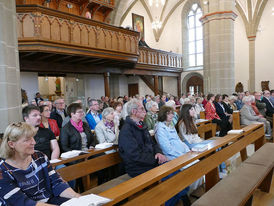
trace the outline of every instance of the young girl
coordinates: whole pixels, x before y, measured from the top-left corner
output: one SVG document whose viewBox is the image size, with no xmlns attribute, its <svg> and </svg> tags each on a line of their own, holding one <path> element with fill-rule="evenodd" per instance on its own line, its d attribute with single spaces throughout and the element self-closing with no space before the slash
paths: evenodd
<svg viewBox="0 0 274 206">
<path fill-rule="evenodd" d="M 202 142 L 203 140 L 198 135 L 198 131 L 196 126 L 194 122 L 195 110 L 192 104 L 184 104 L 182 107 L 178 121 L 178 122 L 176 125 L 176 129 L 179 134 L 180 138 L 191 148 L 196 144 Z"/>
</svg>

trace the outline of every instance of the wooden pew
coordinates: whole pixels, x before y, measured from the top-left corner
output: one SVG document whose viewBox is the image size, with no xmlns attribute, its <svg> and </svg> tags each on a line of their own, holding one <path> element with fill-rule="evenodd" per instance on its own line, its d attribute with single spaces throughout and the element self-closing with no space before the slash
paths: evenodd
<svg viewBox="0 0 274 206">
<path fill-rule="evenodd" d="M 235 130 L 241 129 L 240 120 L 240 111 L 234 111 L 232 115 L 233 115 L 232 129 L 233 128 Z"/>
<path fill-rule="evenodd" d="M 75 164 L 69 165 L 63 168 L 58 169 L 57 171 L 65 181 L 70 181 L 82 177 L 82 181 L 84 186 L 84 191 L 91 189 L 92 185 L 90 177 L 90 174 L 94 173 L 101 170 L 118 164 L 122 162 L 122 160 L 119 155 L 117 151 L 118 146 L 114 146 L 109 148 L 103 149 L 95 149 L 89 150 L 89 153 L 75 157 L 66 159 L 62 159 L 62 161 L 57 163 L 51 164 L 56 167 L 57 165 L 69 163 L 77 161 L 82 160 L 82 161 Z M 108 182 L 98 186 L 94 188 L 98 193 L 117 185 L 131 178 L 127 174 L 116 178 Z M 109 154 L 101 154 L 103 153 L 110 150 L 117 150 L 114 152 Z M 100 154 L 100 156 L 96 156 L 90 159 L 87 159 L 93 156 Z"/>
<path fill-rule="evenodd" d="M 264 192 L 269 192 L 272 180 L 274 163 L 274 152 L 273 154 L 274 147 L 274 143 L 268 143 L 263 146 L 249 158 L 243 163 L 234 171 L 217 184 L 210 190 L 195 202 L 194 202 L 193 206 L 219 206 L 221 200 L 223 206 L 238 205 L 252 205 L 252 201 L 253 195 L 256 189 L 260 189 Z"/>
<path fill-rule="evenodd" d="M 196 124 L 198 132 L 198 135 L 202 138 L 207 139 L 212 137 L 216 135 L 216 129 L 217 125 L 213 123 L 212 122 L 211 120 L 207 120 L 205 121 L 204 121 L 197 123 Z"/>
<path fill-rule="evenodd" d="M 206 119 L 205 111 L 201 111 L 200 114 L 200 119 Z"/>
<path fill-rule="evenodd" d="M 65 164 L 77 161 L 78 160 L 87 160 L 89 157 L 103 153 L 110 150 L 117 150 L 118 146 L 117 147 L 116 145 L 105 149 L 98 149 L 92 148 L 94 149 L 89 149 L 87 154 L 83 154 L 75 157 L 69 158 L 59 158 L 60 162 L 53 163 L 51 164 L 54 168 L 55 167 L 59 165 Z"/>
<path fill-rule="evenodd" d="M 264 143 L 264 130 L 262 125 L 250 125 L 242 129 L 245 133 L 241 134 L 226 135 L 225 137 L 219 138 L 210 144 L 208 150 L 202 153 L 190 152 L 180 157 L 166 163 L 149 171 L 127 181 L 99 194 L 100 195 L 112 199 L 112 201 L 106 205 L 113 205 L 127 198 L 131 197 L 129 201 L 124 204 L 127 205 L 160 205 L 189 185 L 204 175 L 206 175 L 206 184 L 207 190 L 214 186 L 219 181 L 218 170 L 218 165 L 231 157 L 251 143 L 255 143 L 255 150 L 259 149 Z M 199 162 L 186 169 L 163 182 L 160 182 L 162 178 L 176 171 L 194 161 L 200 159 Z M 223 149 L 217 151 L 217 149 L 223 147 Z M 148 188 L 144 192 L 144 188 Z M 151 186 L 155 184 L 157 186 Z"/>
</svg>

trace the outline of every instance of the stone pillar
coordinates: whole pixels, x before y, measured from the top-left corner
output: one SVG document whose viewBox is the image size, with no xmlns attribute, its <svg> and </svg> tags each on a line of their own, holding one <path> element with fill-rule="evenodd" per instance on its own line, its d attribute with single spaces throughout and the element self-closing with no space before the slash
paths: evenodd
<svg viewBox="0 0 274 206">
<path fill-rule="evenodd" d="M 250 36 L 249 38 L 248 36 L 249 44 L 249 78 L 248 91 L 253 92 L 255 91 L 255 40 L 256 36 Z"/>
<path fill-rule="evenodd" d="M 105 72 L 104 75 L 104 82 L 105 92 L 105 96 L 111 97 L 110 96 L 110 92 L 109 83 L 109 79 L 110 75 L 109 72 Z"/>
<path fill-rule="evenodd" d="M 155 96 L 159 94 L 159 81 L 157 80 L 159 80 L 157 75 L 155 76 L 154 77 L 154 94 Z"/>
<path fill-rule="evenodd" d="M 16 23 L 16 10 L 15 1 L 11 0 L 0 0 L 0 133 L 3 133 L 6 127 L 9 123 L 16 122 L 22 120 L 21 109 L 21 100 L 20 77 L 19 63 L 18 52 L 18 45 Z"/>
<path fill-rule="evenodd" d="M 204 9 L 204 15 L 201 19 L 203 24 L 204 36 L 204 91 L 206 94 L 210 92 L 216 94 L 218 93 L 225 94 L 223 93 L 230 94 L 234 92 L 235 83 L 234 66 L 234 21 L 237 16 L 233 11 L 235 7 L 235 0 L 212 0 L 207 2 L 209 3 L 204 7 L 209 7 Z"/>
</svg>

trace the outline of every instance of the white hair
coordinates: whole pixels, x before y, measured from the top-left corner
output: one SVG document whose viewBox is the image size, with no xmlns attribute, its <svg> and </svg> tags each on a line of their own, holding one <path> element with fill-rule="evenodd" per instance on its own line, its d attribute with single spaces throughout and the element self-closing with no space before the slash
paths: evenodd
<svg viewBox="0 0 274 206">
<path fill-rule="evenodd" d="M 174 100 L 170 100 L 166 102 L 165 105 L 166 106 L 172 107 L 175 106 L 175 101 Z"/>
<path fill-rule="evenodd" d="M 115 111 L 114 110 L 112 107 L 108 107 L 104 109 L 102 113 L 102 117 L 104 120 L 106 116 Z"/>
<path fill-rule="evenodd" d="M 242 100 L 243 103 L 251 102 L 251 96 L 244 96 Z"/>
<path fill-rule="evenodd" d="M 150 111 L 151 107 L 155 105 L 158 107 L 158 104 L 154 101 L 150 101 L 146 103 L 146 107 L 147 111 Z"/>
<path fill-rule="evenodd" d="M 127 105 L 127 112 L 128 116 L 131 116 L 132 114 L 132 110 L 134 109 L 138 109 L 139 104 L 141 103 L 140 100 L 136 99 L 133 99 L 129 101 Z"/>
</svg>

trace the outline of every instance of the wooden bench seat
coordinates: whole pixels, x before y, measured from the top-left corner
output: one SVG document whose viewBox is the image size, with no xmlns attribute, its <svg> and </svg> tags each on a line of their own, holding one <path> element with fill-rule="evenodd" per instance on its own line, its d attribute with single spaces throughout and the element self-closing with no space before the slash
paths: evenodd
<svg viewBox="0 0 274 206">
<path fill-rule="evenodd" d="M 101 193 L 126 181 L 132 178 L 127 174 L 123 174 L 125 175 L 120 176 L 105 183 L 95 187 L 81 194 L 83 195 L 92 194 L 90 193 L 94 194 L 98 194 Z"/>
<path fill-rule="evenodd" d="M 223 206 L 227 206 L 252 205 L 252 198 L 254 191 L 258 188 L 265 192 L 269 192 L 273 173 L 274 161 L 274 143 L 268 143 L 263 146 L 257 151 L 234 171 L 218 183 L 205 194 L 195 202 L 194 202 L 193 206 L 219 206 L 221 201 Z"/>
</svg>

